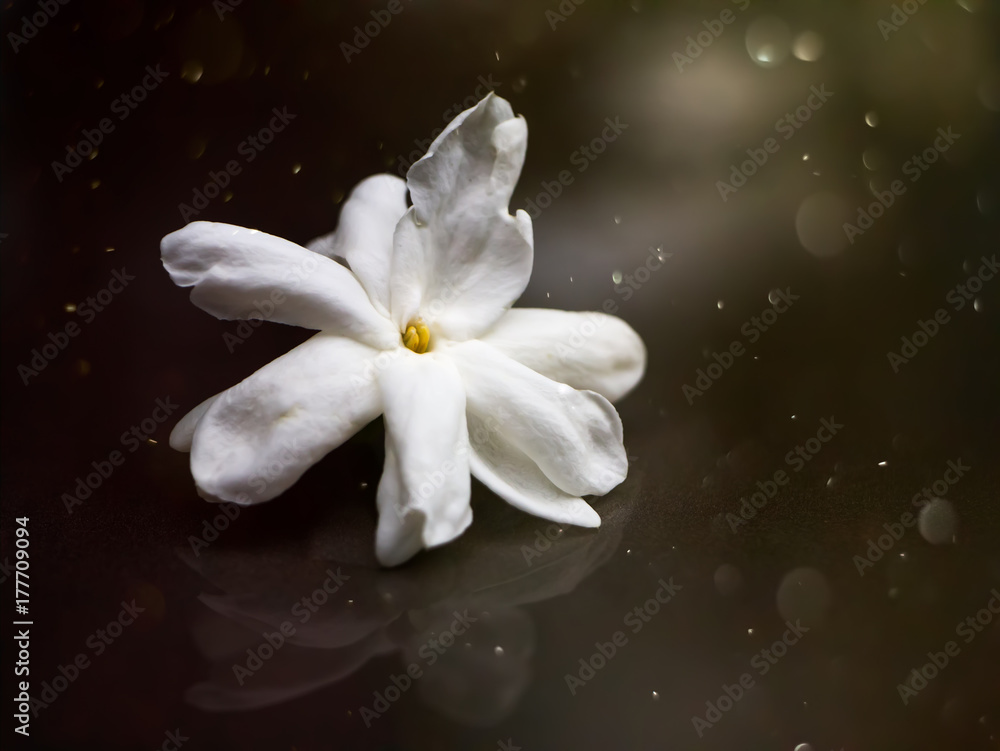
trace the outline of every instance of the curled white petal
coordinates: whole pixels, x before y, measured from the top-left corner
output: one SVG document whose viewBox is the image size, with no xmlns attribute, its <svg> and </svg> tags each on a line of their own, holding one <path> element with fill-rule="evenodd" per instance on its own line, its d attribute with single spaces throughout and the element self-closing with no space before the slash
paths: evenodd
<svg viewBox="0 0 1000 751">
<path fill-rule="evenodd" d="M 627 473 L 627 460 L 622 440 L 622 427 L 617 412 L 607 399 L 593 391 L 581 391 L 546 378 L 478 340 L 449 345 L 447 352 L 453 359 L 465 383 L 469 411 L 484 420 L 505 440 L 528 456 L 555 485 L 572 496 L 603 495 L 623 481 Z"/>
<path fill-rule="evenodd" d="M 514 308 L 507 313 L 480 339 L 541 374 L 577 389 L 595 391 L 611 401 L 616 401 L 630 391 L 642 377 L 646 364 L 646 348 L 637 333 L 620 318 L 596 312 L 571 312 L 558 310 Z"/>
<path fill-rule="evenodd" d="M 581 498 L 573 496 L 561 490 L 546 477 L 531 458 L 513 445 L 495 428 L 493 419 L 468 414 L 470 441 L 470 466 L 473 476 L 514 507 L 531 514 L 558 523 L 587 527 L 599 527 L 601 519 L 597 512 Z"/>
<path fill-rule="evenodd" d="M 383 401 L 386 432 L 386 460 L 377 495 L 379 520 L 376 537 L 376 554 L 382 564 L 391 566 L 405 561 L 421 549 L 447 543 L 462 533 L 471 522 L 468 434 L 465 415 L 466 401 L 463 385 L 453 364 L 432 355 L 417 355 L 405 350 L 402 356 L 382 371 L 379 378 Z"/>
<path fill-rule="evenodd" d="M 173 449 L 183 452 L 190 452 L 194 433 L 198 424 L 213 404 L 221 394 L 217 394 L 203 401 L 190 411 L 176 424 L 169 437 L 169 444 Z"/>
<path fill-rule="evenodd" d="M 419 315 L 440 334 L 455 341 L 473 338 L 490 327 L 522 293 L 530 277 L 533 255 L 531 220 L 523 210 L 511 217 L 507 208 L 524 160 L 528 133 L 523 118 L 515 117 L 508 102 L 491 94 L 455 119 L 432 144 L 427 155 L 412 166 L 406 178 L 413 205 L 396 227 L 391 284 L 391 314 L 398 327 Z"/>
<path fill-rule="evenodd" d="M 394 175 L 380 174 L 362 180 L 352 191 L 343 206 L 336 231 L 307 244 L 308 249 L 331 258 L 343 258 L 361 282 L 377 310 L 387 317 L 389 309 L 389 278 L 392 261 L 394 229 L 407 208 L 406 199 L 406 182 Z"/>
<path fill-rule="evenodd" d="M 392 356 L 349 339 L 321 332 L 217 397 L 197 423 L 191 446 L 191 470 L 200 493 L 208 499 L 247 505 L 273 499 L 296 482 L 309 467 L 380 414 L 382 405 L 375 379 L 381 360 Z"/>
<path fill-rule="evenodd" d="M 174 282 L 183 287 L 192 287 L 191 300 L 195 305 L 223 320 L 256 318 L 342 334 L 382 349 L 397 346 L 400 332 L 375 309 L 361 284 L 350 270 L 338 263 L 283 239 L 257 231 L 221 223 L 194 222 L 162 238 L 161 259 Z"/>
</svg>

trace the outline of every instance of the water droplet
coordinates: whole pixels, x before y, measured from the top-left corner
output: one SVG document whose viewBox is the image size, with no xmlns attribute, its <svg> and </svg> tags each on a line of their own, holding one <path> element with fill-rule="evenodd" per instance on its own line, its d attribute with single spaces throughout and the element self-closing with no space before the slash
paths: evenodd
<svg viewBox="0 0 1000 751">
<path fill-rule="evenodd" d="M 953 506 L 949 501 L 939 498 L 935 498 L 922 508 L 919 515 L 918 526 L 921 535 L 930 543 L 936 545 L 943 545 L 953 541 L 958 525 L 958 519 Z"/>
<path fill-rule="evenodd" d="M 883 461 L 878 462 L 878 466 L 881 467 L 886 467 L 888 464 L 888 462 L 883 460 Z"/>
<path fill-rule="evenodd" d="M 724 301 L 722 300 L 718 300 L 717 304 L 717 308 L 721 311 L 724 307 Z"/>
<path fill-rule="evenodd" d="M 865 116 L 865 121 L 868 126 L 874 128 L 879 124 L 879 117 L 876 111 L 868 111 Z"/>
<path fill-rule="evenodd" d="M 301 170 L 301 163 L 297 163 L 292 166 L 292 173 L 294 174 L 298 174 Z"/>
<path fill-rule="evenodd" d="M 991 190 L 988 188 L 981 188 L 976 195 L 976 202 L 979 212 L 984 215 L 996 212 L 1000 201 L 997 197 L 1000 197 L 1000 192 Z"/>
<path fill-rule="evenodd" d="M 833 599 L 832 592 L 823 573 L 814 568 L 802 567 L 793 570 L 786 574 L 779 586 L 776 595 L 777 608 L 783 618 L 792 621 L 800 619 L 808 625 L 823 623 Z"/>
<path fill-rule="evenodd" d="M 762 16 L 751 23 L 746 32 L 746 47 L 752 59 L 759 65 L 763 67 L 774 67 L 781 64 L 788 56 L 791 46 L 791 33 L 787 24 L 781 19 L 775 16 Z"/>
<path fill-rule="evenodd" d="M 771 304 L 775 304 L 779 302 L 780 298 L 780 290 L 776 289 L 772 289 L 768 294 L 768 299 Z"/>
<path fill-rule="evenodd" d="M 193 159 L 199 159 L 204 153 L 207 147 L 207 139 L 200 137 L 194 137 L 188 145 L 188 154 Z"/>
<path fill-rule="evenodd" d="M 614 222 L 616 225 L 620 225 L 623 218 L 619 215 L 615 215 L 614 218 Z"/>
<path fill-rule="evenodd" d="M 888 590 L 888 597 L 891 599 L 896 599 L 899 594 L 899 588 L 893 587 Z"/>
<path fill-rule="evenodd" d="M 983 297 L 977 297 L 974 299 L 974 303 L 973 307 L 976 312 L 982 312 L 984 306 Z"/>
<path fill-rule="evenodd" d="M 516 93 L 520 93 L 524 91 L 527 85 L 527 76 L 522 75 L 515 80 L 512 85 L 512 90 Z"/>
<path fill-rule="evenodd" d="M 368 488 L 368 482 L 361 481 L 359 485 L 360 489 L 364 490 Z"/>
<path fill-rule="evenodd" d="M 820 192 L 806 197 L 801 203 L 796 214 L 795 223 L 798 238 L 803 247 L 812 255 L 822 258 L 832 257 L 841 252 L 847 243 L 847 238 L 842 228 L 844 223 L 850 220 L 850 210 L 845 202 L 836 194 L 828 192 Z"/>
<path fill-rule="evenodd" d="M 615 270 L 612 274 L 612 279 L 613 283 L 618 284 L 622 281 L 623 276 L 621 270 Z"/>
<path fill-rule="evenodd" d="M 64 305 L 65 312 L 70 313 L 76 312 L 77 306 L 73 303 L 68 303 Z"/>
<path fill-rule="evenodd" d="M 497 61 L 501 60 L 500 59 L 499 51 L 495 51 L 495 56 Z"/>
<path fill-rule="evenodd" d="M 862 155 L 862 160 L 866 168 L 871 171 L 874 171 L 878 169 L 885 163 L 881 153 L 876 148 L 869 148 L 864 151 Z M 869 187 L 874 191 L 874 190 L 870 183 Z"/>
<path fill-rule="evenodd" d="M 807 743 L 803 743 L 795 746 L 794 751 L 813 751 L 813 747 Z"/>
<path fill-rule="evenodd" d="M 754 634 L 754 629 L 752 628 L 748 628 L 747 630 L 747 634 L 751 636 Z"/>
<path fill-rule="evenodd" d="M 504 651 L 502 647 L 498 645 L 499 646 L 495 646 L 494 650 L 494 654 L 499 657 L 504 655 Z"/>
<path fill-rule="evenodd" d="M 810 159 L 810 155 L 808 153 L 804 153 L 802 157 L 802 161 L 807 161 Z"/>
<path fill-rule="evenodd" d="M 630 548 L 626 550 L 626 555 L 631 555 L 632 553 L 632 552 L 631 548 Z"/>
<path fill-rule="evenodd" d="M 1000 68 L 995 67 L 985 73 L 977 88 L 977 92 L 980 103 L 987 109 L 995 112 L 1000 111 Z"/>
<path fill-rule="evenodd" d="M 805 31 L 796 36 L 792 46 L 793 54 L 797 59 L 808 62 L 812 62 L 817 60 L 821 57 L 824 47 L 824 42 L 822 36 L 813 31 Z"/>
<path fill-rule="evenodd" d="M 654 691 L 653 690 L 651 696 L 653 701 L 658 701 L 660 697 L 659 696 L 658 692 Z"/>
<path fill-rule="evenodd" d="M 797 415 L 793 414 L 790 419 L 794 421 L 795 420 L 797 420 Z"/>
<path fill-rule="evenodd" d="M 742 574 L 739 568 L 731 564 L 722 564 L 716 570 L 714 574 L 714 583 L 718 592 L 724 596 L 730 596 L 736 593 L 742 584 L 743 580 Z"/>
<path fill-rule="evenodd" d="M 184 62 L 181 72 L 181 78 L 191 83 L 197 83 L 201 78 L 204 72 L 204 68 L 202 64 L 195 60 L 193 60 Z"/>
</svg>

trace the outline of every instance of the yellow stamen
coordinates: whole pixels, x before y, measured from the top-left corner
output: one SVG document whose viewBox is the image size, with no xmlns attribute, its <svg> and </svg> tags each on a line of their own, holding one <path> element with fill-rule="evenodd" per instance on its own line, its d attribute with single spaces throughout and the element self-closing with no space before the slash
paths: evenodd
<svg viewBox="0 0 1000 751">
<path fill-rule="evenodd" d="M 405 347 L 410 350 L 415 352 L 418 346 L 419 338 L 415 326 L 409 326 L 403 336 L 403 342 Z"/>
<path fill-rule="evenodd" d="M 426 352 L 429 344 L 430 334 L 428 327 L 419 321 L 408 325 L 402 337 L 404 346 L 408 349 L 418 354 L 422 354 Z"/>
</svg>

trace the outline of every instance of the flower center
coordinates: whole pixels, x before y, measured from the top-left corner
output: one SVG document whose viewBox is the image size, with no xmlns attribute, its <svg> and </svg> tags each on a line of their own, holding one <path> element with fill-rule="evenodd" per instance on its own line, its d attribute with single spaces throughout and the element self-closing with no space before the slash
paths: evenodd
<svg viewBox="0 0 1000 751">
<path fill-rule="evenodd" d="M 409 323 L 402 335 L 403 344 L 408 349 L 418 354 L 422 354 L 426 352 L 428 348 L 430 337 L 430 333 L 428 327 L 419 319 Z"/>
</svg>

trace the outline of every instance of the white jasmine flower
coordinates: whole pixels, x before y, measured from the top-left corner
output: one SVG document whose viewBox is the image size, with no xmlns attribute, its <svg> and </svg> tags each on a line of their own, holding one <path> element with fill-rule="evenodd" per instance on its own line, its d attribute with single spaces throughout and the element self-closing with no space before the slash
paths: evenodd
<svg viewBox="0 0 1000 751">
<path fill-rule="evenodd" d="M 319 331 L 316 335 L 234 387 L 202 403 L 178 423 L 171 436 L 171 447 L 191 453 L 191 469 L 198 491 L 205 499 L 248 505 L 273 499 L 295 483 L 310 466 L 381 414 L 386 428 L 386 460 L 377 495 L 376 555 L 383 565 L 397 565 L 423 549 L 453 541 L 471 522 L 470 473 L 516 508 L 555 522 L 596 528 L 601 518 L 581 497 L 606 494 L 627 476 L 621 421 L 611 403 L 638 383 L 646 364 L 644 343 L 626 323 L 605 314 L 510 308 L 528 284 L 533 258 L 532 222 L 524 210 L 511 217 L 507 208 L 526 155 L 527 126 L 506 101 L 492 94 L 454 119 L 403 179 L 381 174 L 360 182 L 344 205 L 337 231 L 304 247 L 258 231 L 218 223 L 194 222 L 162 239 L 162 262 L 177 285 L 192 288 L 191 301 L 222 320 L 262 317 Z"/>
</svg>

